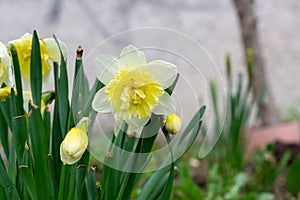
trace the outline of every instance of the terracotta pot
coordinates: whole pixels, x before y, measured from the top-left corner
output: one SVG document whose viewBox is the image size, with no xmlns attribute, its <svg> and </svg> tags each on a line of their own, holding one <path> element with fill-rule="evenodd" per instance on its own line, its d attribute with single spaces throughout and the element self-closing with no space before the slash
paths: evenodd
<svg viewBox="0 0 300 200">
<path fill-rule="evenodd" d="M 299 126 L 298 122 L 294 121 L 286 123 L 285 123 L 268 127 L 257 127 L 249 128 L 246 132 L 246 139 L 248 144 L 247 148 L 246 153 L 247 156 L 251 156 L 257 150 L 263 150 L 267 145 L 271 143 L 275 143 L 277 141 L 287 144 L 300 144 L 300 135 Z"/>
</svg>

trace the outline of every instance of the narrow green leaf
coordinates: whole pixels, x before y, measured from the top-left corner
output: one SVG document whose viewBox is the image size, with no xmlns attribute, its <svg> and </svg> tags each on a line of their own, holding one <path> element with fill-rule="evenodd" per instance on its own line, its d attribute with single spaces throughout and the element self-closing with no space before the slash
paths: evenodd
<svg viewBox="0 0 300 200">
<path fill-rule="evenodd" d="M 164 200 L 166 199 L 170 199 L 173 183 L 175 172 L 175 167 L 174 162 L 173 151 L 170 145 L 171 141 L 170 137 L 168 133 L 165 129 L 163 129 L 164 135 L 167 141 L 170 152 L 171 159 L 172 161 L 171 168 L 169 173 L 169 177 L 167 181 L 163 191 L 160 199 Z"/>
<path fill-rule="evenodd" d="M 18 100 L 16 105 L 16 110 L 20 110 L 22 112 L 16 114 L 18 115 L 22 115 L 24 114 L 23 105 L 23 95 L 22 82 L 20 69 L 19 62 L 16 49 L 12 44 L 10 48 L 13 63 L 15 79 L 16 84 L 17 96 Z"/>
<path fill-rule="evenodd" d="M 164 184 L 166 183 L 162 181 L 164 180 L 165 181 L 167 180 L 166 174 L 168 174 L 169 168 L 170 170 L 169 166 L 166 167 L 162 168 L 156 171 L 146 183 L 143 188 L 137 199 L 138 200 L 143 200 L 147 199 L 159 183 L 162 182 Z M 165 176 L 166 178 L 164 178 Z"/>
<path fill-rule="evenodd" d="M 8 163 L 8 175 L 10 179 L 13 183 L 14 185 L 16 182 L 16 176 L 17 172 L 16 167 L 16 163 L 15 146 L 14 138 L 13 136 L 10 148 L 10 153 Z"/>
<path fill-rule="evenodd" d="M 75 196 L 75 200 L 82 200 L 83 198 L 83 190 L 86 173 L 87 168 L 86 165 L 79 165 L 76 170 L 76 179 Z"/>
<path fill-rule="evenodd" d="M 38 106 L 39 108 L 41 105 L 42 85 L 42 67 L 41 54 L 39 40 L 36 30 L 34 30 L 32 40 L 31 56 L 30 65 L 30 79 L 32 96 L 34 104 Z"/>
<path fill-rule="evenodd" d="M 50 111 L 46 108 L 45 112 L 44 113 L 43 120 L 44 118 L 43 122 L 44 120 L 45 133 L 47 140 L 46 139 L 47 144 L 46 148 L 49 150 L 46 150 L 50 153 L 48 154 L 51 154 L 49 145 L 50 145 L 50 140 L 51 134 L 50 136 L 51 128 L 51 116 Z"/>
<path fill-rule="evenodd" d="M 27 121 L 25 116 L 24 115 L 22 116 L 18 116 L 13 118 L 12 124 L 13 128 L 13 136 L 15 144 L 15 151 L 16 149 L 17 159 L 18 163 L 21 163 L 22 161 L 24 149 L 25 143 L 27 139 L 28 135 L 27 134 Z"/>
<path fill-rule="evenodd" d="M 9 151 L 8 134 L 8 128 L 6 123 L 6 119 L 5 121 L 2 111 L 0 109 L 0 137 L 1 143 L 5 153 L 7 159 L 9 159 Z"/>
<path fill-rule="evenodd" d="M 59 113 L 59 100 L 58 95 L 59 97 L 58 88 L 58 67 L 59 67 L 57 63 L 54 63 L 53 67 L 54 69 L 54 73 L 55 93 L 55 97 L 54 112 L 52 128 L 52 150 L 51 154 L 53 159 L 53 163 L 55 172 L 56 180 L 59 181 L 55 184 L 60 185 L 61 169 L 62 163 L 60 159 L 60 145 L 63 139 L 63 134 L 61 128 L 60 118 Z"/>
<path fill-rule="evenodd" d="M 24 166 L 24 165 L 19 167 L 19 174 L 21 179 L 24 183 L 24 185 L 29 194 L 31 199 L 34 200 L 38 200 L 37 193 L 37 189 L 35 184 L 35 180 L 34 179 L 33 174 L 30 168 L 27 167 L 29 166 Z"/>
<path fill-rule="evenodd" d="M 40 187 L 38 191 L 38 198 L 41 199 L 50 199 L 51 195 L 50 186 L 50 178 L 48 170 L 48 158 L 49 142 L 49 138 L 47 138 L 46 132 L 43 120 L 41 115 L 40 110 L 35 107 L 32 107 L 34 105 L 31 105 L 31 109 L 31 113 L 28 119 L 29 130 L 31 142 L 31 148 L 33 156 L 35 173 L 34 174 L 36 185 L 41 186 L 41 185 L 44 187 Z"/>
<path fill-rule="evenodd" d="M 3 118 L 5 119 L 5 123 L 7 124 L 10 129 L 12 129 L 12 120 L 10 106 L 11 102 L 10 104 L 11 99 L 10 97 L 5 100 L 7 101 L 0 101 L 0 107 L 3 114 Z"/>
<path fill-rule="evenodd" d="M 62 167 L 60 183 L 59 191 L 58 200 L 64 200 L 68 198 L 68 190 L 69 180 L 70 166 L 68 165 L 62 165 Z"/>
<path fill-rule="evenodd" d="M 86 183 L 87 197 L 88 200 L 93 200 L 97 198 L 97 191 L 95 179 L 95 170 L 96 169 L 92 168 L 91 169 L 88 176 L 86 178 Z"/>
<path fill-rule="evenodd" d="M 56 37 L 53 34 L 54 39 L 55 39 L 58 46 L 59 46 L 61 57 L 60 65 L 59 72 L 60 70 L 57 88 L 56 92 L 56 96 L 58 100 L 59 108 L 58 106 L 59 112 L 59 116 L 63 137 L 67 134 L 68 130 L 69 115 L 70 107 L 68 97 L 69 93 L 68 86 L 68 75 L 66 66 L 66 62 L 64 58 L 58 41 Z"/>
<path fill-rule="evenodd" d="M 180 77 L 179 73 L 178 73 L 176 78 L 172 85 L 170 87 L 164 90 L 170 95 L 171 95 L 175 87 L 176 86 L 179 79 L 179 75 Z"/>
<path fill-rule="evenodd" d="M 300 175 L 299 171 L 300 167 L 300 157 L 298 157 L 291 165 L 289 169 L 288 169 L 286 181 L 287 188 L 290 193 L 295 197 L 297 198 L 298 195 L 300 191 L 300 183 L 299 185 Z"/>
<path fill-rule="evenodd" d="M 68 199 L 70 200 L 74 200 L 75 191 L 76 183 L 76 167 L 75 165 L 71 165 L 69 178 L 68 193 L 69 193 L 68 195 Z"/>
<path fill-rule="evenodd" d="M 16 188 L 14 184 L 9 177 L 6 172 L 5 168 L 2 166 L 0 166 L 0 183 L 5 190 L 7 199 L 17 200 L 20 199 L 19 195 Z M 3 164 L 3 161 L 1 155 L 0 156 L 1 161 Z"/>
<path fill-rule="evenodd" d="M 150 123 L 145 127 L 144 128 L 142 132 L 142 136 L 139 140 L 136 147 L 135 151 L 136 155 L 133 162 L 133 171 L 136 172 L 142 172 L 146 166 L 145 167 L 145 162 L 147 165 L 148 159 L 147 161 L 148 158 L 138 156 L 138 153 L 148 153 L 150 152 L 152 148 L 158 132 L 160 128 L 160 119 L 157 115 L 152 115 Z M 129 173 L 128 182 L 127 182 L 125 191 L 123 199 L 130 199 L 130 196 L 133 189 L 140 175 L 139 173 Z M 152 135 L 151 137 L 143 137 L 143 136 Z"/>
<path fill-rule="evenodd" d="M 58 178 L 58 174 L 55 174 L 55 169 L 54 162 L 50 153 L 48 156 L 48 170 L 50 178 L 50 184 L 52 196 L 55 200 L 58 196 L 59 184 L 59 180 L 57 180 Z"/>
<path fill-rule="evenodd" d="M 176 152 L 177 147 L 184 145 L 184 147 L 180 155 L 183 155 L 190 147 L 193 143 L 197 137 L 201 126 L 201 120 L 203 115 L 205 111 L 205 106 L 202 106 L 194 116 L 181 135 L 181 136 L 176 143 L 172 148 L 173 150 L 171 151 Z M 147 199 L 154 190 L 156 187 L 163 179 L 169 171 L 171 166 L 167 166 L 162 168 L 155 172 L 147 182 L 138 197 L 138 200 Z M 172 158 L 171 153 L 162 165 L 163 166 L 164 166 L 168 163 L 172 162 Z M 188 135 L 189 137 L 186 144 L 183 144 L 183 143 Z M 181 157 L 179 157 L 175 163 L 176 164 L 178 163 Z"/>
<path fill-rule="evenodd" d="M 89 83 L 83 69 L 82 60 L 80 60 L 76 59 L 76 65 L 74 74 L 74 78 L 72 94 L 71 106 L 73 115 L 76 124 L 83 116 L 89 116 L 87 115 L 82 115 L 83 109 L 85 105 L 90 94 L 89 87 Z"/>
</svg>

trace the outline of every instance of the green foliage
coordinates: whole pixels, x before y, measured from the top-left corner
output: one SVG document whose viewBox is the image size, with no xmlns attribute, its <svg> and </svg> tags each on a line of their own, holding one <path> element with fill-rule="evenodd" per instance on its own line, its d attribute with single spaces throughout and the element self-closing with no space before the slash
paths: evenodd
<svg viewBox="0 0 300 200">
<path fill-rule="evenodd" d="M 54 86 L 56 90 L 52 92 L 42 93 L 43 83 L 42 70 L 42 55 L 43 51 L 40 45 L 41 41 L 38 37 L 37 32 L 33 31 L 30 61 L 30 86 L 32 93 L 32 98 L 26 106 L 30 109 L 25 111 L 23 105 L 25 101 L 23 91 L 19 60 L 16 48 L 12 44 L 10 48 L 14 70 L 16 89 L 11 89 L 10 97 L 0 103 L 0 137 L 7 163 L 3 162 L 0 156 L 0 199 L 77 199 L 102 199 L 106 200 L 119 199 L 129 200 L 138 185 L 139 179 L 145 168 L 151 160 L 151 154 L 160 129 L 164 134 L 169 150 L 166 159 L 158 171 L 154 172 L 144 184 L 146 185 L 136 193 L 137 199 L 159 199 L 164 200 L 170 198 L 172 192 L 175 175 L 175 169 L 181 157 L 174 161 L 173 152 L 179 152 L 181 156 L 191 147 L 198 135 L 205 110 L 205 105 L 198 110 L 193 118 L 179 137 L 178 141 L 173 144 L 169 135 L 163 128 L 163 116 L 153 115 L 148 125 L 142 130 L 142 135 L 153 135 L 149 137 L 136 138 L 127 136 L 126 132 L 122 131 L 127 129 L 126 123 L 117 136 L 114 136 L 111 149 L 107 149 L 114 155 L 106 158 L 106 162 L 112 165 L 103 165 L 100 182 L 101 188 L 96 175 L 96 169 L 89 166 L 90 153 L 86 150 L 78 162 L 70 165 L 63 164 L 60 158 L 60 146 L 67 133 L 84 117 L 88 117 L 92 120 L 87 132 L 90 133 L 95 119 L 96 113 L 91 106 L 95 93 L 105 85 L 97 80 L 90 90 L 81 58 L 75 60 L 74 80 L 72 91 L 72 97 L 69 101 L 68 74 L 66 60 L 63 56 L 57 38 L 53 37 L 59 47 L 61 60 L 53 63 Z M 133 172 L 126 172 L 115 170 L 120 165 L 128 166 Z M 179 73 L 174 83 L 165 91 L 171 95 L 179 78 Z M 55 99 L 53 113 L 43 107 L 47 105 Z M 116 148 L 135 153 L 132 157 L 127 157 Z M 138 155 L 142 154 L 149 154 L 145 158 Z M 9 131 L 12 136 L 10 142 Z"/>
<path fill-rule="evenodd" d="M 254 157 L 254 161 L 253 166 L 254 164 L 255 168 L 252 178 L 252 183 L 250 183 L 250 188 L 260 191 L 270 191 L 273 187 L 277 177 L 281 174 L 286 167 L 289 160 L 291 156 L 290 152 L 285 152 L 285 153 L 279 162 L 280 163 L 276 163 L 276 160 L 272 152 L 266 150 L 259 153 Z"/>
<path fill-rule="evenodd" d="M 183 199 L 190 200 L 196 199 L 200 200 L 204 199 L 204 197 L 201 190 L 198 186 L 192 179 L 190 175 L 188 166 L 183 164 L 180 164 L 178 170 L 178 183 L 174 186 L 173 199 L 175 200 L 179 200 Z"/>
<path fill-rule="evenodd" d="M 219 116 L 217 88 L 213 82 L 211 84 L 211 90 L 214 112 L 216 117 L 215 126 L 215 132 L 222 131 L 220 138 L 214 150 L 213 149 L 212 157 L 217 157 L 218 160 L 223 163 L 227 164 L 220 166 L 224 172 L 224 174 L 231 176 L 231 170 L 236 171 L 241 170 L 244 161 L 246 144 L 244 131 L 246 126 L 249 122 L 251 115 L 256 111 L 258 112 L 260 109 L 261 99 L 255 100 L 252 94 L 252 90 L 251 86 L 252 80 L 252 71 L 253 59 L 250 49 L 248 52 L 249 58 L 248 56 L 247 69 L 248 75 L 246 81 L 241 74 L 239 74 L 237 83 L 236 88 L 233 88 L 233 82 L 231 74 L 231 63 L 229 55 L 226 58 L 227 76 L 227 84 L 228 88 L 226 96 L 227 96 L 226 116 L 224 126 L 222 127 L 222 121 Z"/>
<path fill-rule="evenodd" d="M 300 167 L 300 157 L 298 157 L 292 164 L 289 169 L 287 175 L 286 182 L 288 191 L 295 197 L 297 198 L 298 194 L 299 196 L 300 188 L 300 183 L 299 185 L 300 175 L 299 171 Z"/>
</svg>

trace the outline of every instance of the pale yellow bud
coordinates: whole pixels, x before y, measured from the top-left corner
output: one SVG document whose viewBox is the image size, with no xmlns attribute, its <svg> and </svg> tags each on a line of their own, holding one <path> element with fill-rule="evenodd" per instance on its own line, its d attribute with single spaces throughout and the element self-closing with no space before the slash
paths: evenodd
<svg viewBox="0 0 300 200">
<path fill-rule="evenodd" d="M 164 124 L 165 128 L 169 134 L 176 134 L 181 128 L 182 123 L 180 118 L 175 114 L 172 114 L 167 116 L 165 121 Z"/>
<path fill-rule="evenodd" d="M 60 146 L 60 153 L 61 159 L 64 164 L 68 164 L 70 165 L 75 163 L 80 160 L 80 159 L 87 148 L 88 144 L 88 139 L 87 130 L 89 119 L 87 118 L 83 118 L 76 127 L 71 129 L 67 134 Z"/>
</svg>

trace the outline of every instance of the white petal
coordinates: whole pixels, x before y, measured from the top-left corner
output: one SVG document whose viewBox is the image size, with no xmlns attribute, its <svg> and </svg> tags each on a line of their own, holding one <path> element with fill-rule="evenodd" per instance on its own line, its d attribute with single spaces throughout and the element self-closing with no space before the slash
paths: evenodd
<svg viewBox="0 0 300 200">
<path fill-rule="evenodd" d="M 12 88 L 14 84 L 14 78 L 12 72 L 12 68 L 10 67 L 9 66 L 8 71 L 7 80 L 5 82 L 7 86 Z"/>
<path fill-rule="evenodd" d="M 135 47 L 132 45 L 130 45 L 126 47 L 122 50 L 120 57 L 120 60 L 122 67 L 134 67 L 144 65 L 147 63 L 146 57 L 144 53 L 145 52 L 143 52 L 139 50 Z"/>
<path fill-rule="evenodd" d="M 146 125 L 150 118 L 150 115 L 149 117 L 141 118 L 142 119 L 138 118 L 134 118 L 130 120 L 126 120 L 126 123 L 130 126 L 137 126 L 142 127 Z"/>
<path fill-rule="evenodd" d="M 32 37 L 32 34 L 28 33 L 26 33 L 22 36 L 21 37 L 20 39 L 30 39 L 31 41 Z"/>
<path fill-rule="evenodd" d="M 122 127 L 123 121 L 116 119 L 114 125 L 114 133 L 116 137 L 120 131 Z"/>
<path fill-rule="evenodd" d="M 55 62 L 60 62 L 61 58 L 60 57 L 60 53 L 59 48 L 54 38 L 47 38 L 42 40 L 44 44 L 50 59 Z M 58 42 L 64 57 L 65 59 L 67 56 L 68 50 L 66 45 L 62 41 L 58 40 Z"/>
<path fill-rule="evenodd" d="M 97 56 L 94 61 L 93 66 L 95 74 L 98 79 L 99 80 L 106 85 L 107 84 L 111 81 L 110 80 L 114 78 L 120 68 L 120 63 L 118 58 L 112 55 L 106 54 L 101 54 Z"/>
<path fill-rule="evenodd" d="M 155 77 L 160 84 L 165 88 L 167 88 L 171 86 L 175 80 L 177 76 L 177 67 L 173 64 L 165 61 L 159 60 L 156 60 L 149 62 L 146 66 L 149 72 L 155 75 Z"/>
<path fill-rule="evenodd" d="M 32 93 L 29 91 L 23 91 L 23 100 L 24 98 L 23 103 L 23 107 L 27 114 L 29 110 L 28 109 L 29 105 L 29 101 L 33 100 L 32 99 Z"/>
<path fill-rule="evenodd" d="M 11 60 L 6 47 L 1 41 L 0 43 L 0 58 L 3 65 L 7 67 L 11 67 Z"/>
<path fill-rule="evenodd" d="M 165 91 L 164 94 L 160 97 L 159 102 L 159 104 L 153 108 L 152 112 L 158 115 L 167 115 L 175 113 L 176 109 L 175 105 L 172 100 L 170 96 Z"/>
<path fill-rule="evenodd" d="M 96 111 L 100 113 L 111 113 L 112 111 L 112 106 L 110 102 L 109 103 L 106 95 L 105 92 L 105 87 L 101 89 L 95 94 L 92 104 L 92 108 Z"/>
</svg>

